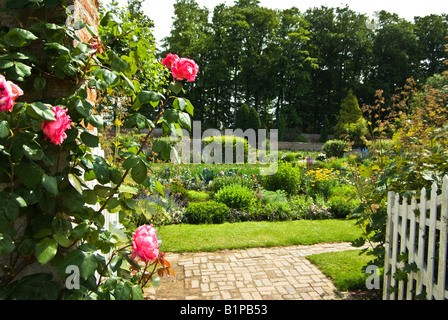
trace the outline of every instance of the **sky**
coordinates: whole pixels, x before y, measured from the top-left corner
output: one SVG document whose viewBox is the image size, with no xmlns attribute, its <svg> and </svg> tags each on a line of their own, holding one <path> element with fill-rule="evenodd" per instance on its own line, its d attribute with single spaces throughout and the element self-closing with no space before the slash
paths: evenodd
<svg viewBox="0 0 448 320">
<path fill-rule="evenodd" d="M 342 7 L 346 5 L 351 9 L 357 12 L 366 14 L 373 17 L 375 11 L 385 10 L 392 13 L 396 13 L 401 17 L 413 22 L 414 16 L 425 16 L 431 14 L 437 14 L 448 13 L 448 8 L 445 1 L 435 0 L 416 1 L 412 0 L 372 0 L 368 1 L 362 0 L 328 0 L 324 1 L 316 0 L 260 0 L 260 6 L 275 9 L 286 9 L 294 6 L 298 8 L 303 12 L 310 8 L 323 6 L 332 7 Z M 144 0 L 142 6 L 145 13 L 150 19 L 154 21 L 155 26 L 153 33 L 158 43 L 165 37 L 169 35 L 172 23 L 173 11 L 173 4 L 177 1 L 173 0 Z M 207 7 L 212 12 L 214 7 L 219 4 L 224 3 L 228 6 L 232 6 L 236 0 L 195 0 L 200 7 Z M 120 3 L 126 3 L 126 0 L 119 0 Z"/>
</svg>

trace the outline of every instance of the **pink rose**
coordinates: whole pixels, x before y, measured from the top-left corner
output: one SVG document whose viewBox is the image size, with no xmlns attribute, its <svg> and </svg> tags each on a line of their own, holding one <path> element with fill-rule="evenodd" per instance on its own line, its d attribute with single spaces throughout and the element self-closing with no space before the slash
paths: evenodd
<svg viewBox="0 0 448 320">
<path fill-rule="evenodd" d="M 145 262 L 149 261 L 153 261 L 159 256 L 159 251 L 158 240 L 156 236 L 156 229 L 151 226 L 153 225 L 142 225 L 133 233 L 132 250 L 132 260 L 137 256 Z"/>
<path fill-rule="evenodd" d="M 0 111 L 11 111 L 15 103 L 16 98 L 23 94 L 23 91 L 16 85 L 10 81 L 6 81 L 5 77 L 4 76 L 0 74 Z"/>
<path fill-rule="evenodd" d="M 195 81 L 199 68 L 195 61 L 187 58 L 180 58 L 182 59 L 175 60 L 173 64 L 172 65 L 171 70 L 174 78 L 178 80 L 181 80 L 186 79 L 191 82 Z"/>
<path fill-rule="evenodd" d="M 65 131 L 70 128 L 70 121 L 71 121 L 70 117 L 66 114 L 67 110 L 62 108 L 58 106 L 54 106 L 51 110 L 55 113 L 56 121 L 43 121 L 41 128 L 48 139 L 50 139 L 54 144 L 59 145 L 67 138 Z"/>
<path fill-rule="evenodd" d="M 164 66 L 170 69 L 175 61 L 179 60 L 179 57 L 175 54 L 168 53 L 166 56 L 161 62 Z"/>
</svg>

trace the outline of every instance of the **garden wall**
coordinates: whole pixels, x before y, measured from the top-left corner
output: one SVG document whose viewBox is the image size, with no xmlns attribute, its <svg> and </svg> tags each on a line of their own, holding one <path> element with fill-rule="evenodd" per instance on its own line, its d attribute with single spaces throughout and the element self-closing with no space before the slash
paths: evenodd
<svg viewBox="0 0 448 320">
<path fill-rule="evenodd" d="M 324 143 L 320 143 L 314 142 L 314 143 L 294 142 L 278 142 L 278 149 L 281 150 L 302 151 L 321 151 L 323 144 Z"/>
</svg>

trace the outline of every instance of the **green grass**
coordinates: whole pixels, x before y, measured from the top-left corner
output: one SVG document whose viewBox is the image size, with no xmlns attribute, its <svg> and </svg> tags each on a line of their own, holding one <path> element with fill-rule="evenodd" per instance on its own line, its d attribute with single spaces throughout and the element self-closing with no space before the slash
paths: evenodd
<svg viewBox="0 0 448 320">
<path fill-rule="evenodd" d="M 324 253 L 307 256 L 310 261 L 321 269 L 324 274 L 333 279 L 336 288 L 341 291 L 345 291 L 366 290 L 366 280 L 368 276 L 372 275 L 372 273 L 367 274 L 362 271 L 362 268 L 368 264 L 372 260 L 372 256 L 365 254 L 360 255 L 361 250 L 350 250 L 346 251 Z M 380 280 L 382 277 L 380 273 Z"/>
<path fill-rule="evenodd" d="M 351 220 L 301 220 L 281 222 L 247 222 L 201 225 L 190 225 L 186 224 L 180 225 L 163 226 L 159 228 L 158 233 L 162 240 L 161 251 L 166 252 L 179 252 L 212 251 L 227 249 L 258 247 L 287 246 L 292 245 L 308 245 L 320 243 L 339 242 L 350 242 L 361 236 L 361 230 L 355 225 L 355 221 Z"/>
</svg>

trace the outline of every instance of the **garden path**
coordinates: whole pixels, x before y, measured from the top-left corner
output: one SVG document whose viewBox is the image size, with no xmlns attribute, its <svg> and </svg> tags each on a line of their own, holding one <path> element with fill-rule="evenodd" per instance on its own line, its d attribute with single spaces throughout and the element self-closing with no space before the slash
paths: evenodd
<svg viewBox="0 0 448 320">
<path fill-rule="evenodd" d="M 350 243 L 330 243 L 305 246 L 275 247 L 267 248 L 255 248 L 240 250 L 229 250 L 213 252 L 185 253 L 167 253 L 166 258 L 177 276 L 169 278 L 165 277 L 161 279 L 161 286 L 157 288 L 150 288 L 145 291 L 147 298 L 159 300 L 228 300 L 232 299 L 243 300 L 326 300 L 347 299 L 347 293 L 338 293 L 331 280 L 306 258 L 306 256 L 319 253 L 341 251 L 355 249 Z"/>
</svg>

